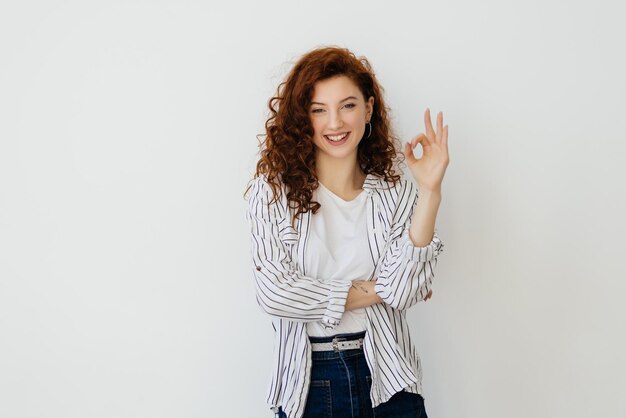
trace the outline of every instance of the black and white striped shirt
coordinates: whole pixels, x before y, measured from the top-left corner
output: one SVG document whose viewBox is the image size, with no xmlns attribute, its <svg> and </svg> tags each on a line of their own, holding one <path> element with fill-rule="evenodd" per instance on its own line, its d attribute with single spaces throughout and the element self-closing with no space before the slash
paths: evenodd
<svg viewBox="0 0 626 418">
<path fill-rule="evenodd" d="M 298 215 L 294 228 L 291 224 L 293 209 L 288 206 L 284 184 L 280 198 L 269 206 L 274 194 L 264 175 L 253 179 L 246 216 L 251 229 L 251 249 L 257 301 L 260 307 L 271 316 L 275 335 L 275 342 L 272 377 L 266 399 L 274 411 L 281 405 L 289 418 L 302 418 L 310 382 L 311 351 L 306 326 L 307 321 L 320 321 L 327 328 L 332 329 L 341 321 L 351 280 L 332 280 L 323 282 L 307 275 L 304 260 L 312 211 Z M 364 351 L 372 376 L 371 397 L 373 408 L 386 401 L 402 389 L 421 394 L 422 371 L 419 356 L 411 339 L 405 316 L 405 310 L 422 300 L 430 290 L 439 253 L 443 251 L 443 244 L 435 231 L 431 242 L 425 247 L 415 247 L 409 236 L 410 221 L 418 196 L 417 186 L 403 176 L 398 183 L 388 182 L 374 174 L 368 174 L 363 187 L 367 197 L 367 226 L 370 255 L 376 267 L 369 278 L 377 280 L 375 290 L 384 303 L 366 307 L 367 323 Z"/>
</svg>

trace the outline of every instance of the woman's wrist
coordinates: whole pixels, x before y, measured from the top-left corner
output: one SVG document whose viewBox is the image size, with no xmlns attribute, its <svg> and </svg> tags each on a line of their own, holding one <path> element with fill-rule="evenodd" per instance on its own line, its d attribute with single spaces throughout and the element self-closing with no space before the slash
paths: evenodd
<svg viewBox="0 0 626 418">
<path fill-rule="evenodd" d="M 345 308 L 346 310 L 350 310 L 370 306 L 382 302 L 382 300 L 375 292 L 375 287 L 376 281 L 374 280 L 368 281 L 362 280 L 352 281 L 352 285 L 349 290 Z"/>
</svg>

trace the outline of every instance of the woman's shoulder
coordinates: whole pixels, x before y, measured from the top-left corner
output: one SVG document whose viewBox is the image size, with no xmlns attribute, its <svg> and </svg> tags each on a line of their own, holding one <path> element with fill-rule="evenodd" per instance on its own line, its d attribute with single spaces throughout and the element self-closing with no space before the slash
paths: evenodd
<svg viewBox="0 0 626 418">
<path fill-rule="evenodd" d="M 285 188 L 284 184 L 278 176 L 276 179 L 274 188 L 273 186 L 265 173 L 260 173 L 253 178 L 250 183 L 250 199 L 260 200 L 267 204 L 271 202 L 277 203 L 281 201 L 283 196 L 285 196 L 284 190 Z M 275 195 L 277 199 L 273 199 Z"/>
<path fill-rule="evenodd" d="M 403 172 L 400 172 L 400 178 L 396 181 L 388 181 L 382 176 L 374 174 L 368 174 L 364 187 L 366 186 L 373 191 L 384 194 L 393 198 L 397 198 L 406 195 L 410 195 L 417 194 L 418 191 L 417 186 L 413 180 Z"/>
</svg>

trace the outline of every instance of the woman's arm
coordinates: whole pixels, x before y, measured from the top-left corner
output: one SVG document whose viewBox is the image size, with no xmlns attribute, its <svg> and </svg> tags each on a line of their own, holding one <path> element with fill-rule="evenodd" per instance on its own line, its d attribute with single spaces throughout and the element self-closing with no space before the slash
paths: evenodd
<svg viewBox="0 0 626 418">
<path fill-rule="evenodd" d="M 428 245 L 433 238 L 436 218 L 441 200 L 441 191 L 440 189 L 431 191 L 421 191 L 418 199 L 410 218 L 409 236 L 414 247 L 424 247 Z M 383 303 L 383 300 L 375 291 L 376 280 L 368 281 L 354 281 L 349 291 L 346 301 L 345 310 L 349 310 L 366 307 L 374 304 Z M 432 289 L 428 288 L 429 283 L 424 283 L 424 290 L 426 294 L 422 300 L 427 301 L 432 295 Z"/>
<path fill-rule="evenodd" d="M 375 293 L 376 280 L 371 280 L 367 281 L 353 281 L 346 300 L 345 310 L 347 311 L 362 308 L 383 302 L 382 298 Z M 432 289 L 428 293 L 423 300 L 426 301 L 432 296 Z"/>
<path fill-rule="evenodd" d="M 449 163 L 448 140 L 448 126 L 443 124 L 443 113 L 439 112 L 437 119 L 437 131 L 433 128 L 429 108 L 424 115 L 426 133 L 421 133 L 405 144 L 404 152 L 410 171 L 420 187 L 420 197 L 417 201 L 416 188 L 410 187 L 409 193 L 403 196 L 411 195 L 415 198 L 399 199 L 396 203 L 402 209 L 408 208 L 407 204 L 413 201 L 410 215 L 399 222 L 402 227 L 400 238 L 396 238 L 392 244 L 377 280 L 376 291 L 386 303 L 397 309 L 406 309 L 429 295 L 438 255 L 442 250 L 443 246 L 435 230 L 435 221 L 441 198 L 441 187 L 444 175 Z M 418 144 L 422 146 L 423 154 L 421 158 L 415 158 L 413 151 Z M 392 234 L 397 230 L 392 226 Z"/>
<path fill-rule="evenodd" d="M 348 293 L 348 295 L 346 299 L 345 310 L 351 310 L 359 308 L 363 308 L 375 304 L 382 303 L 382 299 L 376 294 L 374 289 L 376 282 L 375 280 L 370 280 L 368 281 L 362 280 L 353 281 Z"/>
<path fill-rule="evenodd" d="M 412 242 L 415 247 L 423 247 L 430 243 L 434 233 L 436 217 L 441 201 L 441 189 L 434 190 L 420 190 L 418 199 L 413 212 L 409 234 Z"/>
<path fill-rule="evenodd" d="M 375 291 L 385 303 L 397 309 L 407 309 L 421 300 L 426 300 L 430 293 L 438 256 L 443 250 L 443 245 L 434 228 L 434 223 L 440 200 L 439 196 L 422 192 L 418 200 L 418 191 L 413 183 L 405 180 L 402 188 L 399 192 L 395 204 L 400 206 L 400 212 L 405 214 L 392 225 L 392 231 L 397 231 L 382 263 L 382 267 L 376 281 Z M 414 243 L 425 244 L 419 247 Z"/>
<path fill-rule="evenodd" d="M 264 178 L 258 176 L 253 183 L 246 215 L 250 225 L 251 237 L 252 269 L 256 287 L 256 299 L 262 310 L 274 317 L 304 322 L 319 321 L 327 328 L 334 328 L 341 320 L 351 284 L 349 280 L 333 280 L 325 282 L 304 275 L 296 268 L 291 258 L 289 249 L 281 237 L 290 229 L 289 220 L 285 218 L 288 214 L 285 209 L 286 203 L 279 200 L 270 204 L 272 191 Z"/>
</svg>

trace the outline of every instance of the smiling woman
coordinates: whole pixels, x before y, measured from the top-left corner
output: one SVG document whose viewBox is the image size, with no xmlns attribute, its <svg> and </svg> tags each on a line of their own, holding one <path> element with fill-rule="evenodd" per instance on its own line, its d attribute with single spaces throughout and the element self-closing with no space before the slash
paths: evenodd
<svg viewBox="0 0 626 418">
<path fill-rule="evenodd" d="M 441 182 L 448 164 L 447 131 L 440 112 L 436 133 L 431 124 L 429 111 L 425 112 L 426 134 L 419 135 L 405 145 L 404 155 L 399 153 L 399 141 L 392 133 L 381 89 L 366 58 L 358 58 L 345 48 L 326 47 L 315 49 L 301 57 L 269 102 L 271 114 L 265 125 L 266 133 L 252 183 L 246 216 L 250 226 L 252 270 L 259 307 L 272 317 L 275 339 L 273 375 L 266 399 L 278 417 L 426 417 L 421 381 L 422 366 L 410 336 L 404 311 L 419 302 L 429 300 L 438 256 L 444 249 L 434 227 L 441 198 Z M 412 182 L 396 173 L 395 164 L 405 156 L 420 187 L 420 194 Z M 415 159 L 412 151 L 419 142 L 423 148 L 423 158 Z"/>
<path fill-rule="evenodd" d="M 311 122 L 314 130 L 313 142 L 316 146 L 316 165 L 324 165 L 329 166 L 327 171 L 322 168 L 321 172 L 332 172 L 332 165 L 340 164 L 342 159 L 356 160 L 359 144 L 364 134 L 365 126 L 369 125 L 369 120 L 373 110 L 374 97 L 370 96 L 366 101 L 358 87 L 347 76 L 339 75 L 328 79 L 319 81 L 314 88 Z M 363 120 L 366 120 L 367 125 L 363 124 Z"/>
</svg>

